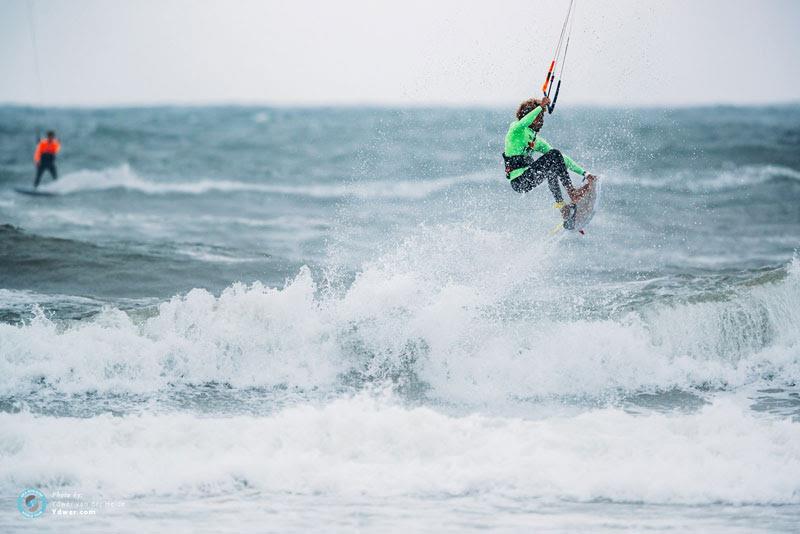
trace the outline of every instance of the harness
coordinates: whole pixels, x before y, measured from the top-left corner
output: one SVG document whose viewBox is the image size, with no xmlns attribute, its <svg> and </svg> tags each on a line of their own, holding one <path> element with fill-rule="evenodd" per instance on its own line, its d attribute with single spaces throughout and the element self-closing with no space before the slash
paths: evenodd
<svg viewBox="0 0 800 534">
<path fill-rule="evenodd" d="M 519 155 L 507 156 L 504 152 L 502 155 L 505 165 L 506 178 L 510 180 L 510 173 L 515 170 L 531 166 L 535 160 L 531 155 Z"/>
</svg>

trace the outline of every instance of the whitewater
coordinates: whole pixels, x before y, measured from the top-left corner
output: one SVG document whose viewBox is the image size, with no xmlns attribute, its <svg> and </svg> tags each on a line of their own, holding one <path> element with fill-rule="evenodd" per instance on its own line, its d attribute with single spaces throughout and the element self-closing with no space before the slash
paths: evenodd
<svg viewBox="0 0 800 534">
<path fill-rule="evenodd" d="M 549 234 L 556 217 L 545 187 L 519 196 L 504 181 L 500 160 L 508 110 L 320 109 L 309 126 L 306 109 L 242 108 L 50 109 L 64 146 L 60 179 L 44 186 L 54 197 L 22 197 L 11 190 L 31 180 L 25 135 L 35 122 L 35 110 L 0 106 L 0 531 L 25 532 L 32 524 L 17 511 L 16 497 L 28 487 L 47 495 L 51 510 L 34 525 L 39 532 L 135 532 L 161 530 L 203 532 L 357 530 L 461 532 L 475 530 L 793 532 L 800 521 L 800 214 L 800 107 L 670 110 L 566 110 L 548 126 L 548 140 L 605 180 L 603 202 L 586 235 Z M 78 518 L 51 513 L 68 505 L 95 512 Z M 738 137 L 737 123 L 750 120 L 753 133 Z M 678 143 L 694 145 L 691 155 L 674 150 Z"/>
</svg>

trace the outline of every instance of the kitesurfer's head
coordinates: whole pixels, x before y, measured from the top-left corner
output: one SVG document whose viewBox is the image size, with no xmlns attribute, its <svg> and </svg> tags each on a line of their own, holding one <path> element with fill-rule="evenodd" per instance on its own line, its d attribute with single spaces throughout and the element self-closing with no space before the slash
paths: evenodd
<svg viewBox="0 0 800 534">
<path fill-rule="evenodd" d="M 541 99 L 532 98 L 522 102 L 520 105 L 516 114 L 517 120 L 521 120 L 526 115 L 541 105 Z M 540 113 L 530 126 L 531 129 L 538 132 L 543 125 L 545 113 Z"/>
<path fill-rule="evenodd" d="M 51 130 L 46 132 L 46 135 L 49 140 L 51 140 L 55 138 L 55 132 Z"/>
</svg>

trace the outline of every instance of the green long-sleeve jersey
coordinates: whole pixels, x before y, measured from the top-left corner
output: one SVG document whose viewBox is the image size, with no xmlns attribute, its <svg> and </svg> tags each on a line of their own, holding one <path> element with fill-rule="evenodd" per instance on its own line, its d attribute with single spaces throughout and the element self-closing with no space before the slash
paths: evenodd
<svg viewBox="0 0 800 534">
<path fill-rule="evenodd" d="M 504 152 L 506 156 L 523 155 L 528 155 L 532 156 L 534 151 L 544 154 L 548 152 L 552 149 L 551 145 L 544 139 L 540 137 L 529 127 L 543 110 L 541 107 L 537 107 L 527 114 L 521 119 L 510 124 L 508 132 L 505 138 L 505 148 Z M 585 170 L 568 156 L 562 154 L 566 166 L 571 170 L 581 175 L 585 175 Z M 528 167 L 513 170 L 508 177 L 512 180 L 518 177 L 526 171 Z"/>
</svg>

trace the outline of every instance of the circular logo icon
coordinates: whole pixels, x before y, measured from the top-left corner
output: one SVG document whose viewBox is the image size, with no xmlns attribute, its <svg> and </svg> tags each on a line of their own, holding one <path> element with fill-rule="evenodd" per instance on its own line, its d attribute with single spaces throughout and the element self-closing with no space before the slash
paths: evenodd
<svg viewBox="0 0 800 534">
<path fill-rule="evenodd" d="M 45 495 L 40 491 L 36 489 L 25 489 L 19 496 L 17 502 L 18 509 L 23 516 L 30 518 L 39 517 L 45 513 L 47 502 Z"/>
</svg>

